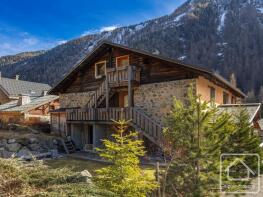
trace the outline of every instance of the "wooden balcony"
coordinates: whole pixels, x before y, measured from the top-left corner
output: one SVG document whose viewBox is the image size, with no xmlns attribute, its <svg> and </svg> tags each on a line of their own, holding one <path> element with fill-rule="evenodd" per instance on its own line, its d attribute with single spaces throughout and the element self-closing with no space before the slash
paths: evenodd
<svg viewBox="0 0 263 197">
<path fill-rule="evenodd" d="M 142 111 L 134 107 L 129 108 L 95 108 L 81 109 L 77 109 L 67 110 L 67 121 L 68 123 L 81 122 L 87 122 L 94 123 L 92 122 L 101 123 L 113 123 L 112 119 L 113 120 L 119 120 L 123 119 L 131 121 L 129 123 L 138 131 L 140 131 L 144 133 L 150 140 L 156 143 L 161 139 L 162 127 L 159 123 L 155 122 L 152 118 L 148 116 Z"/>
<path fill-rule="evenodd" d="M 116 68 L 108 68 L 107 71 L 106 77 L 106 81 L 108 81 L 109 87 L 127 86 L 129 81 L 130 81 L 133 83 L 139 83 L 140 81 L 140 69 L 139 69 L 134 66 L 129 65 L 129 66 L 120 67 Z"/>
</svg>

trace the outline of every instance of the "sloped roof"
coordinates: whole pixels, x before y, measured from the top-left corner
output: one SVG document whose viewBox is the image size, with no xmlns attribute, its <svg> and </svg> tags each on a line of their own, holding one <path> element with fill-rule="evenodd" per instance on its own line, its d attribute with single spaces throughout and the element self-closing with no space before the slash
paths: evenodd
<svg viewBox="0 0 263 197">
<path fill-rule="evenodd" d="M 16 97 L 20 95 L 18 94 L 28 94 L 31 96 L 37 96 L 35 97 L 41 96 L 43 91 L 47 91 L 51 89 L 51 88 L 52 87 L 47 84 L 32 82 L 27 81 L 19 80 L 8 78 L 0 77 L 0 89 L 6 93 L 9 97 Z"/>
<path fill-rule="evenodd" d="M 3 112 L 20 112 L 22 113 L 27 112 L 38 107 L 55 100 L 59 98 L 58 96 L 50 95 L 45 95 L 47 96 L 35 97 L 31 97 L 31 102 L 27 104 L 21 105 L 19 107 L 18 102 L 18 100 L 11 101 L 5 104 L 1 105 L 0 106 L 0 113 Z"/>
<path fill-rule="evenodd" d="M 247 103 L 243 104 L 226 104 L 218 106 L 219 110 L 219 111 L 223 112 L 227 112 L 231 114 L 236 115 L 239 113 L 241 109 L 246 109 L 246 110 L 248 113 L 250 121 L 250 123 L 252 123 L 256 116 L 260 111 L 261 103 Z"/>
<path fill-rule="evenodd" d="M 118 44 L 107 41 L 102 41 L 96 48 L 80 61 L 78 61 L 76 65 L 74 65 L 72 70 L 59 82 L 48 92 L 51 94 L 55 94 L 59 91 L 60 87 L 64 84 L 80 70 L 84 65 L 84 63 L 89 61 L 94 57 L 96 56 L 99 51 L 107 47 L 114 47 L 119 48 L 144 55 L 150 57 L 154 58 L 171 63 L 172 63 L 190 70 L 204 74 L 205 74 L 217 80 L 233 91 L 235 92 L 242 97 L 246 97 L 246 93 L 245 95 L 241 90 L 229 83 L 226 79 L 210 70 L 206 68 L 198 67 L 183 63 L 180 61 L 172 59 L 158 55 L 150 53 L 145 51 L 132 48 Z"/>
</svg>

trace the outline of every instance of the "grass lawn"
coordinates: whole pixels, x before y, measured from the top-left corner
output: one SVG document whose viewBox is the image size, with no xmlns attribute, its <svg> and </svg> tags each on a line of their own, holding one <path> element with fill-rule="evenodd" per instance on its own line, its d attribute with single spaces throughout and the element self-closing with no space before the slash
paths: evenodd
<svg viewBox="0 0 263 197">
<path fill-rule="evenodd" d="M 78 159 L 69 157 L 65 157 L 60 159 L 49 160 L 45 161 L 46 164 L 52 168 L 61 168 L 66 167 L 71 169 L 76 172 L 81 172 L 79 171 L 87 170 L 93 175 L 95 174 L 95 170 L 106 166 L 110 164 L 88 160 Z M 155 170 L 154 166 L 142 166 L 144 173 L 148 174 L 150 176 L 154 179 L 154 174 Z"/>
</svg>

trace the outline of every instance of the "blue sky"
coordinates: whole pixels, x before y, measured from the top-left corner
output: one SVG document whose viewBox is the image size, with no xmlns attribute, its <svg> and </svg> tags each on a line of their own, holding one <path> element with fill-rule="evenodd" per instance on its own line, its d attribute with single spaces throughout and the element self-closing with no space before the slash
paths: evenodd
<svg viewBox="0 0 263 197">
<path fill-rule="evenodd" d="M 134 24 L 170 13 L 186 0 L 1 0 L 0 3 L 1 10 L 0 15 L 0 56 L 10 54 L 15 54 L 24 51 L 28 51 L 44 49 L 49 49 L 68 40 L 79 37 L 86 34 L 100 31 L 114 27 L 124 26 Z"/>
</svg>

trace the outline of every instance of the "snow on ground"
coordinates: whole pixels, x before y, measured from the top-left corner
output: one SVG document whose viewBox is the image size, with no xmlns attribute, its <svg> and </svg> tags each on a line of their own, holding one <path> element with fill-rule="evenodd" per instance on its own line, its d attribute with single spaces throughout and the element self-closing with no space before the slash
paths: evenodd
<svg viewBox="0 0 263 197">
<path fill-rule="evenodd" d="M 219 32 L 222 31 L 223 28 L 225 24 L 225 18 L 227 13 L 225 10 L 220 16 L 220 24 L 219 22 L 218 30 Z"/>
<path fill-rule="evenodd" d="M 216 54 L 218 55 L 217 56 L 221 57 L 222 55 L 223 57 L 223 53 L 221 52 Z"/>
<path fill-rule="evenodd" d="M 178 57 L 178 60 L 182 60 L 181 61 L 185 59 L 187 56 L 183 55 L 185 56 Z"/>
<path fill-rule="evenodd" d="M 143 23 L 139 24 L 135 26 L 135 30 L 138 31 L 144 28 L 147 24 L 148 23 Z"/>
<path fill-rule="evenodd" d="M 263 14 L 263 7 L 261 8 L 257 8 L 258 11 Z"/>
<path fill-rule="evenodd" d="M 174 22 L 179 22 L 183 16 L 184 17 L 186 14 L 187 13 L 183 13 L 179 15 L 174 19 Z"/>
</svg>

